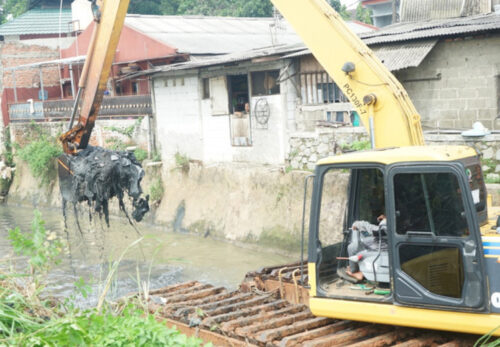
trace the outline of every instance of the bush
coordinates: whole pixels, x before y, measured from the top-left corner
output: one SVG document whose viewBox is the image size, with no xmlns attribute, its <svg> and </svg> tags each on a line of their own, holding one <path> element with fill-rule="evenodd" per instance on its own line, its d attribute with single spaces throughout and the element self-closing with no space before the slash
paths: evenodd
<svg viewBox="0 0 500 347">
<path fill-rule="evenodd" d="M 149 153 L 145 150 L 140 148 L 138 148 L 134 151 L 134 155 L 137 160 L 141 163 L 147 158 L 148 154 Z"/>
<path fill-rule="evenodd" d="M 156 178 L 158 179 L 154 180 L 149 188 L 149 193 L 151 202 L 154 204 L 158 204 L 161 200 L 163 196 L 164 192 L 163 184 L 161 178 Z"/>
<path fill-rule="evenodd" d="M 60 146 L 56 144 L 54 139 L 50 137 L 43 138 L 40 138 L 28 144 L 19 150 L 18 154 L 21 159 L 27 163 L 33 175 L 41 180 L 41 183 L 45 184 L 49 183 L 52 177 L 55 176 L 55 163 L 54 159 L 62 154 L 62 150 Z"/>
<path fill-rule="evenodd" d="M 159 322 L 143 308 L 137 300 L 114 305 L 100 306 L 83 311 L 76 309 L 72 302 L 75 297 L 70 297 L 64 306 L 53 300 L 44 300 L 40 295 L 42 289 L 36 285 L 40 282 L 34 276 L 38 270 L 38 275 L 45 275 L 52 264 L 56 263 L 61 250 L 61 246 L 54 233 L 48 233 L 44 227 L 44 223 L 39 212 L 36 210 L 31 233 L 21 233 L 18 227 L 8 232 L 14 251 L 27 257 L 32 276 L 35 280 L 35 288 L 30 283 L 30 275 L 0 272 L 0 346 L 178 346 L 195 347 L 203 345 L 201 339 L 184 335 L 174 328 L 167 327 L 164 322 Z M 20 285 L 21 278 L 26 279 L 24 285 Z M 78 287 L 85 286 L 81 279 Z M 213 346 L 209 343 L 203 346 Z"/>
</svg>

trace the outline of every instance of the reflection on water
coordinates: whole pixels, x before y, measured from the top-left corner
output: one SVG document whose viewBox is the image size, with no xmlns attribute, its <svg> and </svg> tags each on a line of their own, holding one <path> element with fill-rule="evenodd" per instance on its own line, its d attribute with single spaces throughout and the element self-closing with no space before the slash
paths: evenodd
<svg viewBox="0 0 500 347">
<path fill-rule="evenodd" d="M 64 232 L 64 223 L 61 211 L 44 209 L 40 211 L 47 230 L 55 231 L 63 242 L 68 241 L 68 250 L 63 256 L 62 262 L 51 271 L 48 280 L 48 290 L 51 294 L 64 297 L 74 296 L 74 283 L 81 277 L 92 285 L 93 289 L 91 297 L 84 301 L 82 305 L 94 304 L 113 261 L 117 260 L 126 248 L 140 237 L 139 232 L 145 237 L 142 242 L 128 251 L 121 262 L 110 291 L 110 297 L 118 297 L 138 290 L 138 283 L 148 282 L 151 289 L 157 288 L 167 285 L 194 279 L 235 289 L 246 272 L 265 266 L 289 262 L 295 259 L 274 254 L 244 249 L 227 243 L 197 236 L 170 232 L 163 227 L 145 224 L 138 225 L 138 232 L 123 219 L 112 218 L 110 229 L 98 218 L 93 218 L 91 222 L 83 208 L 79 217 L 82 233 L 77 228 L 72 213 L 68 213 L 68 232 Z M 25 260 L 14 258 L 6 232 L 18 225 L 22 231 L 30 231 L 33 215 L 33 209 L 15 206 L 0 205 L 0 251 L 1 267 L 10 264 L 18 268 L 26 265 Z"/>
</svg>

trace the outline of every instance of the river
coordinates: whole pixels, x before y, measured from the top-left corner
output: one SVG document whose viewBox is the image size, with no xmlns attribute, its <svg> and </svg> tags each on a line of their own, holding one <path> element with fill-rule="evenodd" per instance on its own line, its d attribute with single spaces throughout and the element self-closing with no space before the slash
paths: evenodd
<svg viewBox="0 0 500 347">
<path fill-rule="evenodd" d="M 78 219 L 81 226 L 81 232 L 77 229 L 75 219 L 72 213 L 68 213 L 68 233 L 64 227 L 64 221 L 60 209 L 40 209 L 47 230 L 56 232 L 59 239 L 68 246 L 61 256 L 61 262 L 52 269 L 47 278 L 47 292 L 58 297 L 75 297 L 78 304 L 83 307 L 95 304 L 112 263 L 117 260 L 127 247 L 140 237 L 144 238 L 138 245 L 128 250 L 121 261 L 117 272 L 113 279 L 108 297 L 112 299 L 138 290 L 138 283 L 147 283 L 151 289 L 190 280 L 197 280 L 234 289 L 242 280 L 246 272 L 265 266 L 280 264 L 295 261 L 295 258 L 239 247 L 229 243 L 194 235 L 170 232 L 167 228 L 139 222 L 137 231 L 123 218 L 111 218 L 109 229 L 96 215 L 90 222 L 87 211 L 82 208 Z M 26 259 L 15 256 L 7 236 L 9 229 L 19 226 L 23 232 L 30 230 L 33 217 L 33 208 L 4 205 L 0 206 L 0 266 L 12 266 L 17 269 L 26 268 Z M 84 299 L 75 289 L 74 283 L 81 278 L 92 287 L 91 295 Z"/>
</svg>

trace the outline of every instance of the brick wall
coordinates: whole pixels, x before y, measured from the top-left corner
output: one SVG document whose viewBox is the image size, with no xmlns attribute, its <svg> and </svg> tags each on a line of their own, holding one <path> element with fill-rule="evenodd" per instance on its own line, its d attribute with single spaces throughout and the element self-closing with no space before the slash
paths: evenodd
<svg viewBox="0 0 500 347">
<path fill-rule="evenodd" d="M 401 81 L 422 117 L 422 123 L 425 128 L 458 129 L 469 129 L 475 121 L 480 121 L 486 127 L 490 129 L 500 129 L 500 123 L 496 118 L 499 113 L 499 87 L 498 76 L 500 72 L 500 55 L 498 49 L 500 45 L 500 36 L 491 34 L 491 36 L 442 40 L 436 46 L 418 68 L 413 68 L 405 70 L 396 74 L 397 78 Z"/>
<path fill-rule="evenodd" d="M 4 69 L 21 65 L 50 60 L 59 59 L 59 50 L 37 45 L 28 45 L 18 42 L 8 42 L 3 45 L 2 50 L 1 63 L 4 70 L 3 81 L 4 88 L 13 88 L 14 84 L 12 71 L 6 71 Z M 16 71 L 16 87 L 21 88 L 32 88 L 34 83 L 40 84 L 39 69 L 29 69 Z M 48 67 L 42 69 L 43 81 L 44 86 L 59 86 L 59 75 L 57 67 Z"/>
</svg>

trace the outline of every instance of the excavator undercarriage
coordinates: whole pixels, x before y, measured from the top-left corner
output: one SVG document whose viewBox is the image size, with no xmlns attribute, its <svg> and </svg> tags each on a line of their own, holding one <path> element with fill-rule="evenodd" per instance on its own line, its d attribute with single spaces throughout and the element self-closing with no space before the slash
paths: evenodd
<svg viewBox="0 0 500 347">
<path fill-rule="evenodd" d="M 290 264 L 285 266 L 265 268 L 259 271 L 248 273 L 239 289 L 231 291 L 223 287 L 218 287 L 194 281 L 169 286 L 148 292 L 149 310 L 160 320 L 169 325 L 174 325 L 185 334 L 202 338 L 206 342 L 211 342 L 217 346 L 365 346 L 472 346 L 479 336 L 435 331 L 319 317 L 315 317 L 310 311 L 307 305 L 307 290 L 296 282 L 299 264 Z"/>
</svg>

